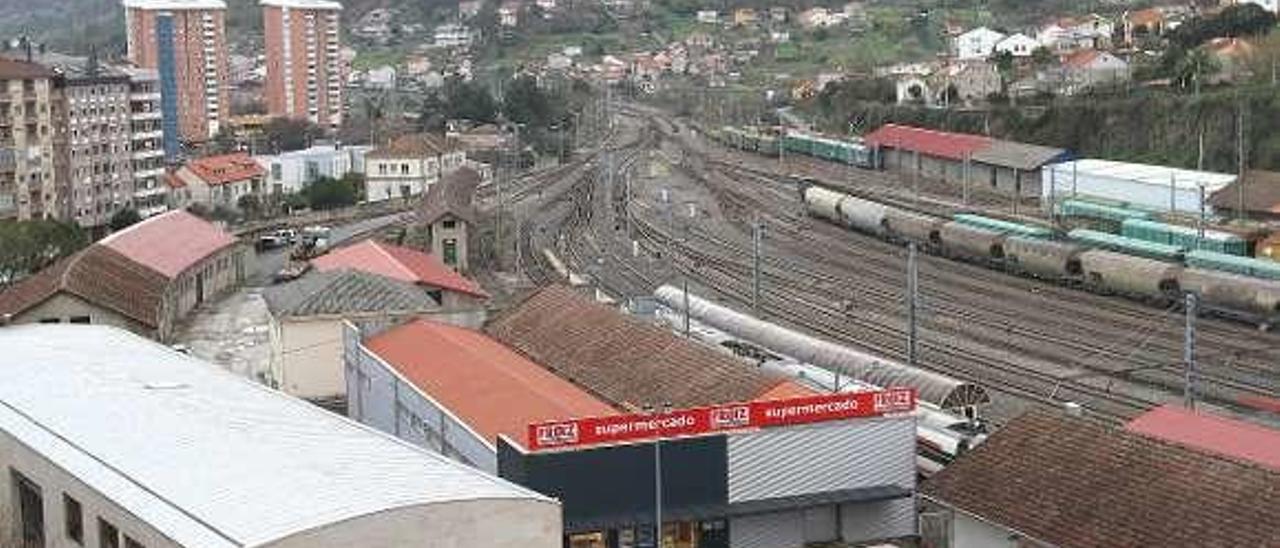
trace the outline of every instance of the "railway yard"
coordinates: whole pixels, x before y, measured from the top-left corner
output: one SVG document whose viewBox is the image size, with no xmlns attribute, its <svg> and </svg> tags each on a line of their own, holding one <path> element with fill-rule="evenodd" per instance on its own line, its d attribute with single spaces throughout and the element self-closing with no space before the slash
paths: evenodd
<svg viewBox="0 0 1280 548">
<path fill-rule="evenodd" d="M 564 166 L 513 181 L 499 191 L 510 241 L 499 246 L 531 284 L 580 279 L 614 300 L 651 296 L 659 286 L 688 284 L 689 292 L 767 320 L 896 362 L 908 362 L 907 330 L 906 249 L 904 245 L 808 216 L 795 175 L 803 175 L 833 189 L 922 212 L 946 214 L 959 210 L 1034 210 L 1035 204 L 987 192 L 965 193 L 942 183 L 906 180 L 881 172 L 827 164 L 808 158 L 770 159 L 724 148 L 704 140 L 681 121 L 632 107 L 619 109 L 611 138 L 598 149 L 584 152 Z M 919 257 L 916 366 L 984 387 L 992 400 L 981 413 L 996 425 L 1032 406 L 1080 405 L 1087 414 L 1118 422 L 1162 404 L 1182 400 L 1184 384 L 1184 316 L 1180 307 L 1148 304 L 1003 272 L 984 266 L 922 252 Z M 1201 404 L 1265 423 L 1275 419 L 1241 402 L 1274 397 L 1280 389 L 1275 363 L 1280 356 L 1280 336 L 1244 322 L 1204 316 L 1197 321 L 1197 390 Z M 753 227 L 760 227 L 759 302 L 754 302 Z M 495 209 L 495 192 L 486 193 L 483 205 L 491 214 Z"/>
</svg>

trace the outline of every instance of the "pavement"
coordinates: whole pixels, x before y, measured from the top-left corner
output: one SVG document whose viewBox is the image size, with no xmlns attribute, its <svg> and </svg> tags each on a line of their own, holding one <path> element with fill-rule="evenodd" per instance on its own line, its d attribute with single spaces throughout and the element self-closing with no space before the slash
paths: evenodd
<svg viewBox="0 0 1280 548">
<path fill-rule="evenodd" d="M 272 284 L 272 277 L 283 268 L 287 262 L 290 247 L 276 249 L 258 252 L 254 264 L 247 274 L 246 285 L 252 287 L 260 287 Z M 396 223 L 414 214 L 410 213 L 395 213 L 332 227 L 330 247 L 336 247 L 358 236 L 372 232 Z"/>
<path fill-rule="evenodd" d="M 191 355 L 224 368 L 233 373 L 263 383 L 269 370 L 271 353 L 270 338 L 270 319 L 267 307 L 260 288 L 247 288 L 236 292 L 216 303 L 201 308 L 180 327 L 176 341 L 188 348 Z"/>
</svg>

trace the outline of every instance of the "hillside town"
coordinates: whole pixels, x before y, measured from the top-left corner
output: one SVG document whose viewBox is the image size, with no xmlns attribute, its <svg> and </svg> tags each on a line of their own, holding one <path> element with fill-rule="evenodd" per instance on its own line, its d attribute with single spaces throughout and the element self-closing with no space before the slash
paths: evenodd
<svg viewBox="0 0 1280 548">
<path fill-rule="evenodd" d="M 1280 138 L 1273 120 L 1280 115 L 1280 7 L 1267 0 L 1075 3 L 1052 0 L 769 2 L 502 0 L 113 0 L 105 16 L 77 0 L 47 0 L 73 11 L 66 30 L 32 18 L 1 23 L 0 80 L 0 366 L 12 373 L 0 387 L 0 547 L 930 548 L 1280 546 Z"/>
</svg>

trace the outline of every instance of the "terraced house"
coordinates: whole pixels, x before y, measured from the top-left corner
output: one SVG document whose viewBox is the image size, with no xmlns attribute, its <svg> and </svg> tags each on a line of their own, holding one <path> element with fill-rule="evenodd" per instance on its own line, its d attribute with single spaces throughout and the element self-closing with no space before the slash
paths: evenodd
<svg viewBox="0 0 1280 548">
<path fill-rule="evenodd" d="M 374 202 L 397 198 L 404 199 L 422 194 L 443 176 L 452 173 L 465 165 L 466 155 L 462 148 L 438 135 L 416 134 L 402 137 L 372 151 L 366 156 L 365 169 L 367 190 L 366 201 Z"/>
</svg>

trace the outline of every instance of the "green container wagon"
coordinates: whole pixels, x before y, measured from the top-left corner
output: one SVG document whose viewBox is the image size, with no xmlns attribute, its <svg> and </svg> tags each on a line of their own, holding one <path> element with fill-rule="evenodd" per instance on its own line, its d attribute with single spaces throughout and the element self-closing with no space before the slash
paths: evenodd
<svg viewBox="0 0 1280 548">
<path fill-rule="evenodd" d="M 1086 229 L 1074 229 L 1067 234 L 1069 238 L 1080 243 L 1097 248 L 1138 256 L 1169 261 L 1182 261 L 1185 250 L 1180 247 L 1121 236 L 1104 232 Z"/>
<path fill-rule="evenodd" d="M 959 223 L 978 228 L 986 229 L 1008 235 L 1013 235 L 1043 239 L 1050 239 L 1054 233 L 1049 228 L 1028 225 L 972 214 L 954 214 L 953 219 Z"/>
<path fill-rule="evenodd" d="M 1203 268 L 1262 278 L 1280 280 L 1280 263 L 1273 261 L 1203 250 L 1193 250 L 1186 253 L 1186 265 L 1194 267 Z"/>
</svg>

